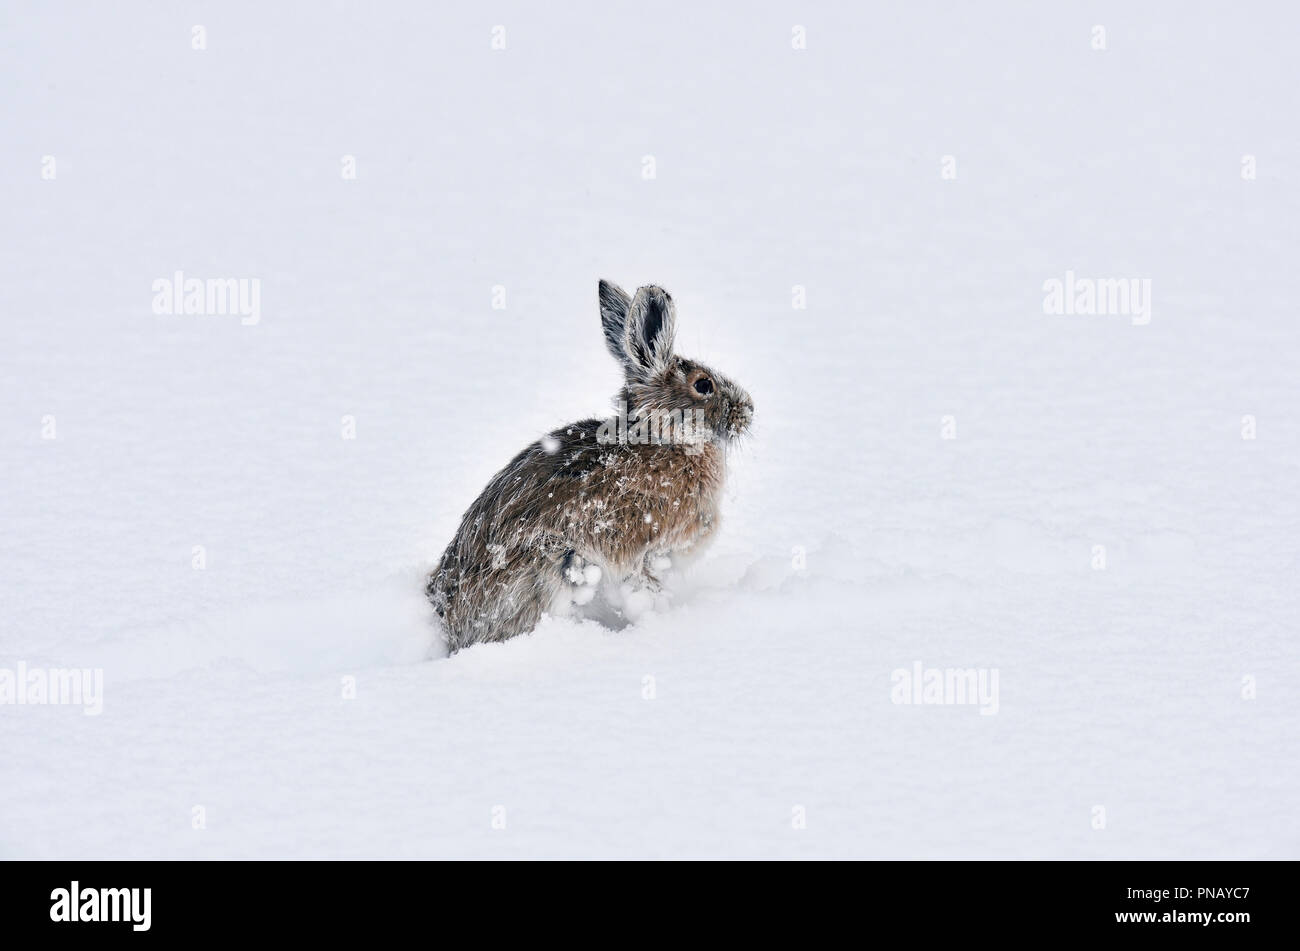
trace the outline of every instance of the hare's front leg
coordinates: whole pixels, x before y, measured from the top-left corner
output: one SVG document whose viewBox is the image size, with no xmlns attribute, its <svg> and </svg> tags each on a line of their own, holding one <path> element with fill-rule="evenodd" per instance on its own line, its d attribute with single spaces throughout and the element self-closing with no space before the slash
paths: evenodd
<svg viewBox="0 0 1300 951">
<path fill-rule="evenodd" d="M 647 551 L 643 559 L 640 571 L 637 577 L 638 586 L 655 594 L 663 593 L 664 588 L 664 580 L 668 572 L 672 570 L 674 564 L 668 549 L 652 549 Z"/>
<path fill-rule="evenodd" d="M 660 590 L 664 579 L 670 571 L 683 569 L 706 549 L 716 535 L 718 520 L 715 514 L 700 520 L 693 531 L 670 546 L 650 549 L 646 554 L 643 565 L 642 574 L 656 590 Z"/>
<path fill-rule="evenodd" d="M 620 588 L 622 611 L 629 620 L 635 622 L 640 616 L 653 609 L 664 610 L 670 605 L 670 592 L 665 588 L 664 579 L 674 565 L 666 549 L 650 549 L 644 555 L 638 567 Z"/>
</svg>

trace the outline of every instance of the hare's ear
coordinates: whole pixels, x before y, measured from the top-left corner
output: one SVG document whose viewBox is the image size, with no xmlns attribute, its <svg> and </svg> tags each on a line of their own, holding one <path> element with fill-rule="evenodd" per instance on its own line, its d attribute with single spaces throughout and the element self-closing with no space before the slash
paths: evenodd
<svg viewBox="0 0 1300 951">
<path fill-rule="evenodd" d="M 599 283 L 599 302 L 602 326 L 608 348 L 617 361 L 625 365 L 630 361 L 624 349 L 624 339 L 625 327 L 631 302 L 630 296 L 618 286 L 602 279 Z"/>
<path fill-rule="evenodd" d="M 639 289 L 632 301 L 627 320 L 623 346 L 628 358 L 629 372 L 646 375 L 655 373 L 666 366 L 672 355 L 675 330 L 675 307 L 669 294 L 658 286 L 647 286 Z"/>
</svg>

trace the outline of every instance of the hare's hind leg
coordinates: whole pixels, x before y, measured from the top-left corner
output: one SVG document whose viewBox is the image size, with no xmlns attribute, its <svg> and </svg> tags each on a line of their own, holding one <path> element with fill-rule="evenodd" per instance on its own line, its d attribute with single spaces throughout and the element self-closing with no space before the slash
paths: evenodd
<svg viewBox="0 0 1300 951">
<path fill-rule="evenodd" d="M 445 568 L 430 579 L 428 593 L 442 621 L 450 654 L 477 643 L 503 641 L 533 629 L 561 584 L 558 570 L 545 571 L 550 561 L 538 552 L 525 557 L 512 558 L 509 562 L 481 560 L 477 566 L 463 570 L 458 567 Z"/>
<path fill-rule="evenodd" d="M 568 616 L 593 601 L 603 573 L 597 563 L 562 543 L 554 543 L 538 547 L 526 557 L 513 564 L 500 583 L 493 636 L 483 639 L 502 640 L 533 630 L 544 612 L 559 616 Z"/>
<path fill-rule="evenodd" d="M 550 542 L 511 552 L 507 560 L 477 573 L 469 585 L 462 584 L 454 599 L 442 601 L 449 646 L 453 652 L 474 643 L 502 641 L 532 631 L 544 612 L 566 617 L 593 599 L 601 578 L 601 567 L 561 542 Z"/>
</svg>

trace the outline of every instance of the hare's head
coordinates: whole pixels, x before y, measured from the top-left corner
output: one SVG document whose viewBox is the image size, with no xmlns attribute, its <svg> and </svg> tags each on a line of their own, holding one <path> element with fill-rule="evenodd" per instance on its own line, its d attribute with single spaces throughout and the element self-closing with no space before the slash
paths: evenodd
<svg viewBox="0 0 1300 951">
<path fill-rule="evenodd" d="M 608 348 L 624 369 L 626 380 L 623 394 L 629 416 L 640 419 L 649 415 L 697 420 L 703 437 L 722 443 L 747 431 L 753 416 L 753 402 L 745 389 L 703 364 L 674 353 L 675 307 L 669 294 L 658 286 L 643 286 L 632 296 L 608 281 L 599 281 L 601 319 Z"/>
</svg>

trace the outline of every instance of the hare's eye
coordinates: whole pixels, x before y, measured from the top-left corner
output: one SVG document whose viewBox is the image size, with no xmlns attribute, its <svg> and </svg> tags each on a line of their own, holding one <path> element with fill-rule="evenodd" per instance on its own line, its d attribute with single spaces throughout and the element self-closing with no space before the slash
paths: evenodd
<svg viewBox="0 0 1300 951">
<path fill-rule="evenodd" d="M 702 377 L 694 383 L 694 387 L 695 391 L 705 396 L 709 395 L 713 392 L 714 388 L 712 381 L 706 377 Z"/>
</svg>

